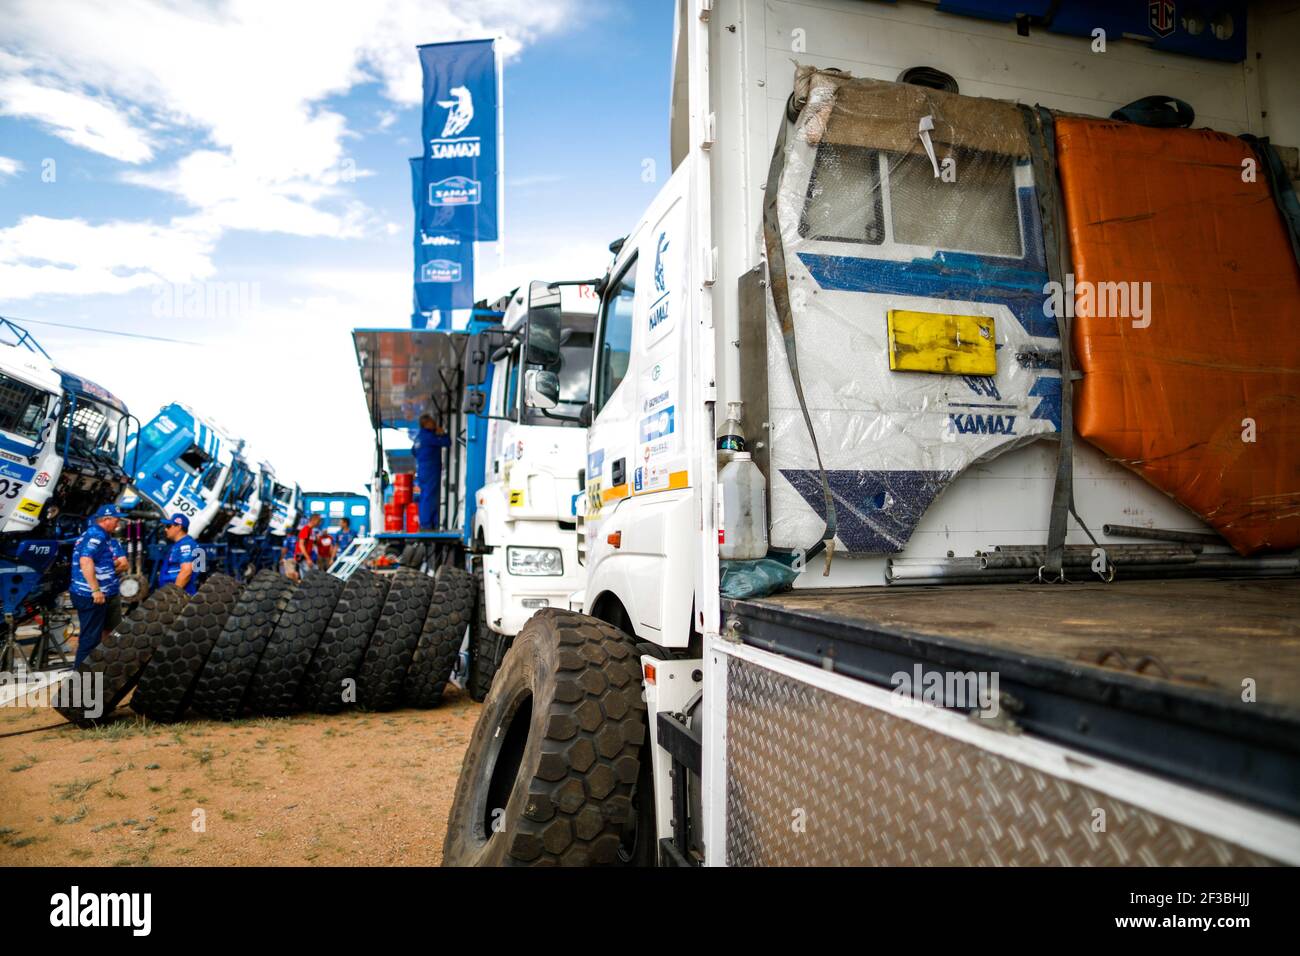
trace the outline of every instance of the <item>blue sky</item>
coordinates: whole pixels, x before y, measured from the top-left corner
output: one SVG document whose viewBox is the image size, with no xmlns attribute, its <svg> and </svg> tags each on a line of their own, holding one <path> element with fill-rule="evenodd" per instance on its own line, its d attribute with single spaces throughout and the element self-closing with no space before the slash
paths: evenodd
<svg viewBox="0 0 1300 956">
<path fill-rule="evenodd" d="M 348 329 L 358 326 L 403 325 L 409 320 L 412 216 L 407 158 L 420 148 L 418 43 L 503 35 L 506 180 L 504 264 L 496 245 L 481 246 L 475 295 L 492 300 L 526 279 L 586 276 L 604 270 L 609 240 L 627 232 L 667 176 L 672 2 L 389 0 L 383 4 L 223 2 L 216 5 L 125 0 L 104 8 L 58 0 L 4 0 L 6 27 L 0 35 L 0 314 L 25 318 L 58 364 L 100 381 L 146 420 L 166 401 L 182 400 L 249 440 L 251 450 L 306 487 L 360 488 L 370 469 L 370 438 Z M 67 330 L 37 320 L 181 340 L 183 344 Z M 654 162 L 658 181 L 643 180 L 644 161 Z"/>
</svg>

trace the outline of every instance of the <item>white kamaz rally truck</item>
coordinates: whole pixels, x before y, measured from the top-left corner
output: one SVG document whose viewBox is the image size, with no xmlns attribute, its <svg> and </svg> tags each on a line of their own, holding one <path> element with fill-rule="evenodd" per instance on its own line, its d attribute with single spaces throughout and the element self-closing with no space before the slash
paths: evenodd
<svg viewBox="0 0 1300 956">
<path fill-rule="evenodd" d="M 1300 291 L 1293 184 L 1300 120 L 1293 83 L 1300 15 L 1282 5 L 1207 4 L 1182 18 L 1065 2 L 1029 17 L 1002 3 L 875 3 L 852 0 L 683 0 L 678 7 L 672 79 L 672 176 L 623 243 L 601 288 L 587 434 L 584 586 L 572 609 L 542 608 L 524 626 L 498 670 L 462 767 L 443 856 L 446 864 L 1300 863 L 1300 662 L 1297 651 L 1300 466 Z M 528 401 L 543 410 L 556 400 L 540 349 Z M 548 339 L 539 313 L 529 339 Z"/>
<path fill-rule="evenodd" d="M 544 281 L 517 290 L 504 305 L 500 330 L 482 331 L 470 355 L 480 353 L 492 364 L 484 483 L 475 496 L 471 558 L 478 596 L 476 615 L 471 628 L 467 685 L 473 699 L 483 701 L 502 658 L 519 629 L 539 607 L 569 607 L 569 596 L 585 584 L 578 544 L 577 524 L 584 491 L 581 480 L 586 460 L 585 432 L 578 418 L 587 401 L 597 294 L 590 284 L 566 284 L 550 289 Z M 557 364 L 551 369 L 557 389 L 554 405 L 544 410 L 526 402 L 527 315 L 544 298 L 559 307 L 560 340 Z M 468 385 L 482 384 L 486 379 L 484 366 L 467 365 Z"/>
</svg>

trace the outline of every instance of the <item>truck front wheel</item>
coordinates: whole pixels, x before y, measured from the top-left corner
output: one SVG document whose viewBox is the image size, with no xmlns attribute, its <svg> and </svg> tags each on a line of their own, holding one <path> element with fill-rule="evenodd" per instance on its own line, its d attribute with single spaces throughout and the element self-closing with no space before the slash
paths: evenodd
<svg viewBox="0 0 1300 956">
<path fill-rule="evenodd" d="M 632 855 L 623 844 L 637 828 L 636 798 L 646 726 L 639 660 L 632 638 L 595 618 L 560 609 L 538 610 L 516 638 L 498 671 L 473 734 L 457 786 L 444 847 L 443 865 L 615 865 Z"/>
<path fill-rule="evenodd" d="M 474 564 L 475 612 L 470 624 L 469 649 L 469 663 L 467 681 L 467 690 L 474 701 L 483 702 L 489 693 L 494 677 L 512 640 L 507 636 L 492 630 L 488 624 L 482 557 L 475 557 Z"/>
</svg>

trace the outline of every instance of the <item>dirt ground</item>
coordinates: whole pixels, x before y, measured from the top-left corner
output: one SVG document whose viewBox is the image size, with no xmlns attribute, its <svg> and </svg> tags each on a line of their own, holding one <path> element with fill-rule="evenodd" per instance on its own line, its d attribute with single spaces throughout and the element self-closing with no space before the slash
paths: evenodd
<svg viewBox="0 0 1300 956">
<path fill-rule="evenodd" d="M 439 865 L 445 827 L 462 758 L 480 707 L 453 687 L 444 705 L 435 710 L 247 719 L 226 724 L 200 721 L 168 725 L 152 723 L 122 707 L 114 720 L 97 729 L 79 730 L 65 723 L 57 729 L 0 737 L 0 865 Z M 63 722 L 50 709 L 0 707 L 0 736 Z"/>
</svg>

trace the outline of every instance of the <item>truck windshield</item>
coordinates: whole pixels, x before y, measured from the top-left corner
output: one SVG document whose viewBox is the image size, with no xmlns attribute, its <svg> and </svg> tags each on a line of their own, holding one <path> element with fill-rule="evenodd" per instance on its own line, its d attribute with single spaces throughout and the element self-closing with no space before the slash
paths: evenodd
<svg viewBox="0 0 1300 956">
<path fill-rule="evenodd" d="M 276 483 L 274 487 L 274 497 L 276 501 L 282 504 L 290 504 L 292 497 L 292 487 Z"/>
<path fill-rule="evenodd" d="M 84 394 L 77 394 L 74 401 L 70 399 L 60 424 L 59 441 L 61 448 L 66 440 L 69 453 L 80 457 L 109 461 L 119 466 L 123 465 L 125 445 L 126 419 L 123 413 Z"/>
<path fill-rule="evenodd" d="M 593 345 L 593 336 L 588 333 L 573 333 L 560 347 L 559 387 L 559 403 L 551 415 L 577 416 L 584 404 L 588 401 Z M 544 425 L 578 427 L 578 422 L 549 417 L 539 409 L 525 408 L 526 423 L 530 425 Z"/>
<path fill-rule="evenodd" d="M 41 429 L 49 412 L 51 403 L 55 398 L 54 394 L 35 387 L 0 373 L 0 428 L 9 433 L 31 441 L 39 440 Z"/>
</svg>

